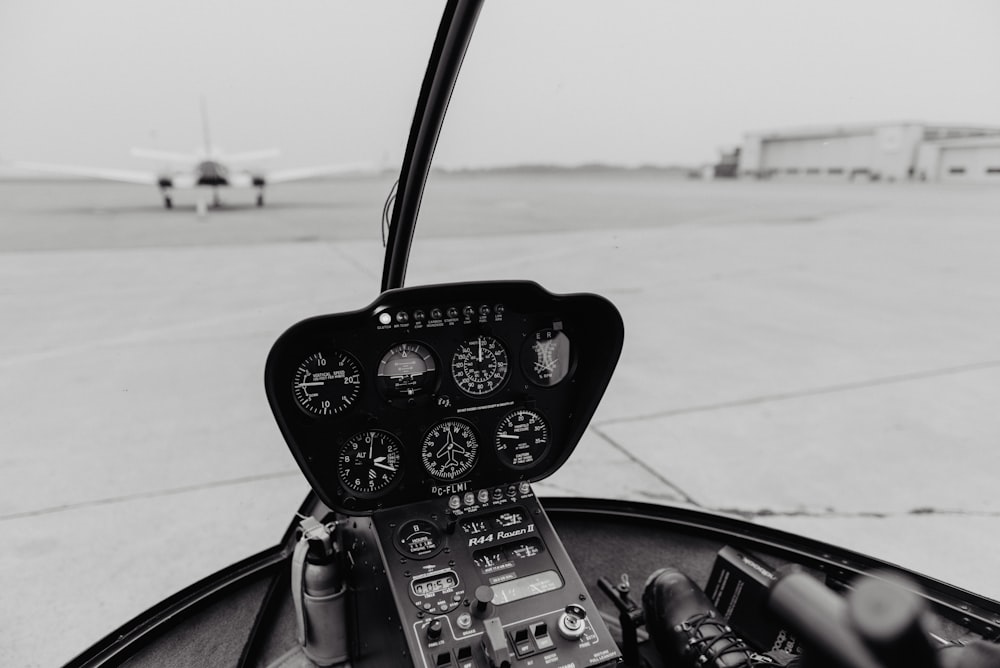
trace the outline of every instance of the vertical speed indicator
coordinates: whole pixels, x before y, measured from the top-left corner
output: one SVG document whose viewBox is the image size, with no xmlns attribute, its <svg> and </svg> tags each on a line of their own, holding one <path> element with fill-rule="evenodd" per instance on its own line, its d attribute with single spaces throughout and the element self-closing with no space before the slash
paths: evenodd
<svg viewBox="0 0 1000 668">
<path fill-rule="evenodd" d="M 339 350 L 328 354 L 321 352 L 314 353 L 301 362 L 295 370 L 292 388 L 293 394 L 299 407 L 308 413 L 318 416 L 327 416 L 339 414 L 355 403 L 360 393 L 361 387 L 361 373 L 359 363 L 350 355 Z"/>
</svg>

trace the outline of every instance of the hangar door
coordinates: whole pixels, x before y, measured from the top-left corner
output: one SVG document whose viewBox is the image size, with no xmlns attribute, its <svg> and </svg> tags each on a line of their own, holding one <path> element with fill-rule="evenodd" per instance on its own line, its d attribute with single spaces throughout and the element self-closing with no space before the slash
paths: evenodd
<svg viewBox="0 0 1000 668">
<path fill-rule="evenodd" d="M 846 178 L 855 169 L 870 169 L 874 161 L 875 137 L 871 134 L 860 134 L 774 140 L 765 142 L 762 148 L 762 167 L 779 175 L 792 174 Z"/>
<path fill-rule="evenodd" d="M 1000 184 L 1000 145 L 993 146 L 963 147 L 943 147 L 940 154 L 939 171 L 939 177 L 942 181 L 983 182 L 994 182 Z"/>
</svg>

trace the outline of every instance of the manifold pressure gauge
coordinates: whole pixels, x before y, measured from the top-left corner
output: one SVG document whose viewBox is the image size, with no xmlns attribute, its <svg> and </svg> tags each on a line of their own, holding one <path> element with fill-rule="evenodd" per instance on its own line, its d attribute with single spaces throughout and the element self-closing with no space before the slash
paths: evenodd
<svg viewBox="0 0 1000 668">
<path fill-rule="evenodd" d="M 501 462 L 514 469 L 523 469 L 531 466 L 542 459 L 547 453 L 550 441 L 548 427 L 542 415 L 535 411 L 527 409 L 519 409 L 511 412 L 502 418 L 497 427 L 495 445 L 497 454 Z"/>
<path fill-rule="evenodd" d="M 361 375 L 360 366 L 356 360 L 346 352 L 335 351 L 328 354 L 319 351 L 311 355 L 299 364 L 295 372 L 292 388 L 296 402 L 304 411 L 317 416 L 336 415 L 351 406 L 358 397 L 361 389 Z"/>
<path fill-rule="evenodd" d="M 508 356 L 503 344 L 498 340 L 489 336 L 480 336 L 474 339 L 468 340 L 459 345 L 452 357 L 451 368 L 453 378 L 460 390 L 471 396 L 483 396 L 493 393 L 501 387 L 507 378 L 509 370 Z"/>
<path fill-rule="evenodd" d="M 478 443 L 471 425 L 461 420 L 451 419 L 440 422 L 429 430 L 422 441 L 421 456 L 425 468 L 430 475 L 441 480 L 455 480 L 469 472 L 475 464 L 478 450 Z"/>
</svg>

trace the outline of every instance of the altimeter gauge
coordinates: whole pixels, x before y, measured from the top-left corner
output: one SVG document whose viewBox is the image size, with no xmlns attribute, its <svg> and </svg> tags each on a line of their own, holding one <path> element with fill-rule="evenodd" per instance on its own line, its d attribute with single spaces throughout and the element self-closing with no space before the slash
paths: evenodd
<svg viewBox="0 0 1000 668">
<path fill-rule="evenodd" d="M 367 430 L 354 435 L 340 448 L 337 460 L 337 469 L 340 481 L 345 487 L 360 496 L 375 496 L 385 492 L 401 478 L 401 457 L 402 445 L 398 438 L 389 432 L 381 430 Z"/>
<path fill-rule="evenodd" d="M 455 480 L 463 476 L 471 470 L 477 460 L 478 443 L 472 426 L 462 420 L 450 419 L 441 422 L 432 427 L 422 439 L 421 458 L 425 468 L 430 475 L 441 480 Z"/>
<path fill-rule="evenodd" d="M 379 362 L 377 376 L 380 390 L 388 399 L 407 398 L 433 391 L 437 375 L 437 367 L 434 356 L 429 348 L 422 344 L 414 342 L 405 342 L 394 346 L 385 353 Z"/>
<path fill-rule="evenodd" d="M 535 411 L 526 409 L 519 409 L 511 412 L 502 418 L 497 427 L 495 445 L 497 454 L 501 462 L 514 469 L 528 468 L 543 458 L 547 453 L 550 444 L 548 427 L 542 415 Z"/>
<path fill-rule="evenodd" d="M 340 351 L 334 351 L 330 353 L 317 352 L 309 356 L 298 365 L 295 372 L 292 387 L 293 394 L 299 407 L 311 414 L 319 416 L 336 415 L 351 406 L 358 398 L 361 388 L 361 376 L 360 365 L 350 354 Z"/>
<path fill-rule="evenodd" d="M 452 358 L 451 369 L 453 378 L 461 391 L 471 396 L 483 396 L 493 393 L 501 387 L 508 377 L 509 367 L 507 351 L 499 340 L 489 336 L 480 336 L 474 339 L 468 340 L 459 345 Z"/>
</svg>

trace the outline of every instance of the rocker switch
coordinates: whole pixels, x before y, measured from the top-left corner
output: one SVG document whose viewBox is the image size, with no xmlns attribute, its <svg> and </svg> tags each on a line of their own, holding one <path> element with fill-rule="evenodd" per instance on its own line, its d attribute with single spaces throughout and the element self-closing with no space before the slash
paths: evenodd
<svg viewBox="0 0 1000 668">
<path fill-rule="evenodd" d="M 531 633 L 539 650 L 543 651 L 549 649 L 554 645 L 553 641 L 549 635 L 547 625 L 545 622 L 539 622 L 530 626 Z"/>
</svg>

